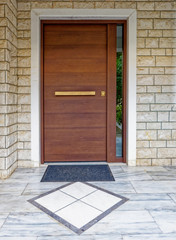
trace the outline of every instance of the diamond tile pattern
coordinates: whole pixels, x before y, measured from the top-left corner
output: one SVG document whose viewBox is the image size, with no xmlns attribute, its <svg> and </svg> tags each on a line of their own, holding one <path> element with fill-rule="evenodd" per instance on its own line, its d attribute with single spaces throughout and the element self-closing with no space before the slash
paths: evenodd
<svg viewBox="0 0 176 240">
<path fill-rule="evenodd" d="M 38 196 L 28 201 L 52 217 L 78 234 L 80 234 L 89 228 L 103 218 L 112 211 L 124 203 L 128 200 L 124 197 L 113 193 L 88 183 L 74 182 L 75 183 L 70 183 L 58 188 Z"/>
</svg>

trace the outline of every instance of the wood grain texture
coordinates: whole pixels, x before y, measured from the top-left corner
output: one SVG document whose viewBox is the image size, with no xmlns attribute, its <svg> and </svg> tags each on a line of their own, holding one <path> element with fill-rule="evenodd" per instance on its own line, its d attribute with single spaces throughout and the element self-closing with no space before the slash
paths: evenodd
<svg viewBox="0 0 176 240">
<path fill-rule="evenodd" d="M 58 25 L 46 24 L 44 28 L 44 110 L 43 114 L 44 120 L 44 162 L 65 161 L 106 161 L 106 97 L 101 97 L 100 93 L 102 90 L 106 91 L 106 25 L 67 25 Z M 55 96 L 55 91 L 96 91 L 96 96 Z"/>
</svg>

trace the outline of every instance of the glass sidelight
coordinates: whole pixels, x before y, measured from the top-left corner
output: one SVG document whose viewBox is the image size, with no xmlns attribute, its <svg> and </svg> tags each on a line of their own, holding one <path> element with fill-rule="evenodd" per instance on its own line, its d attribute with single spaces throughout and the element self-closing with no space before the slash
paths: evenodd
<svg viewBox="0 0 176 240">
<path fill-rule="evenodd" d="M 117 42 L 116 47 L 117 45 L 116 52 L 116 157 L 123 157 L 123 113 L 123 60 L 124 56 L 123 31 L 123 24 L 118 24 L 117 27 L 117 37 L 116 35 Z"/>
</svg>

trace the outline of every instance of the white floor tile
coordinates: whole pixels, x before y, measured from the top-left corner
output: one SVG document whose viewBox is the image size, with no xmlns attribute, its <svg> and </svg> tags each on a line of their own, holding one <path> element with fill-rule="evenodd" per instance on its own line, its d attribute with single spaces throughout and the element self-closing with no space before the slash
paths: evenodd
<svg viewBox="0 0 176 240">
<path fill-rule="evenodd" d="M 80 182 L 76 182 L 76 183 L 70 185 L 66 187 L 61 189 L 61 191 L 70 195 L 78 199 L 79 199 L 97 190 L 96 188 L 89 186 L 86 184 Z"/>
<path fill-rule="evenodd" d="M 80 200 L 102 211 L 105 211 L 117 203 L 121 201 L 121 199 L 108 193 L 104 192 L 100 190 L 97 191 L 87 196 Z"/>
<path fill-rule="evenodd" d="M 102 212 L 91 207 L 90 206 L 79 201 L 78 201 L 55 213 L 56 214 L 61 217 L 65 220 L 73 225 L 78 228 L 80 228 L 95 218 L 102 213 Z"/>
<path fill-rule="evenodd" d="M 62 192 L 58 190 L 59 191 L 56 191 L 47 195 L 36 200 L 35 201 L 44 207 L 53 212 L 57 211 L 62 208 L 75 201 L 76 201 L 76 199 L 69 196 Z"/>
</svg>

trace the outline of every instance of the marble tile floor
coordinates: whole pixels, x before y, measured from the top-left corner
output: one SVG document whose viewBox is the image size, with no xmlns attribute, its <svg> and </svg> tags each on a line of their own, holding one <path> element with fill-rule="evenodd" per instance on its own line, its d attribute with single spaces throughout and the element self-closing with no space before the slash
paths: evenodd
<svg viewBox="0 0 176 240">
<path fill-rule="evenodd" d="M 46 167 L 26 169 L 27 168 L 18 168 L 15 172 L 9 179 L 0 181 L 0 240 L 91 240 L 176 240 L 176 168 L 172 167 L 127 167 L 126 165 L 114 164 L 110 164 L 111 169 L 115 177 L 116 182 L 91 182 L 92 184 L 120 195 L 130 199 L 129 201 L 119 207 L 80 235 L 78 235 L 56 221 L 28 202 L 28 200 L 53 189 L 64 185 L 67 183 L 41 183 L 40 180 L 44 172 Z"/>
</svg>

